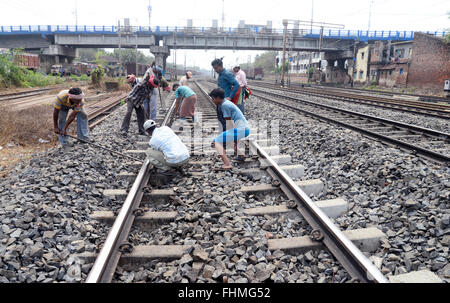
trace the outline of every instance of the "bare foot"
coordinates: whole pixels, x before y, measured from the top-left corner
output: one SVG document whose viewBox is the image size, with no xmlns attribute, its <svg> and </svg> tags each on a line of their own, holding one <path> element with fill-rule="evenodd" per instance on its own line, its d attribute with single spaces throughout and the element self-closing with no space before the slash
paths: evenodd
<svg viewBox="0 0 450 303">
<path fill-rule="evenodd" d="M 224 165 L 223 164 L 222 169 L 230 169 L 233 167 L 230 165 Z"/>
</svg>

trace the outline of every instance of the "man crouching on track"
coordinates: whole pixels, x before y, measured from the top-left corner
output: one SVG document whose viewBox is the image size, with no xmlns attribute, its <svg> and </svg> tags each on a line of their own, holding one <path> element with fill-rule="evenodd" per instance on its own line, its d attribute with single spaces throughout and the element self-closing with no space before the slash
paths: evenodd
<svg viewBox="0 0 450 303">
<path fill-rule="evenodd" d="M 213 139 L 213 144 L 225 164 L 221 168 L 227 170 L 233 168 L 224 150 L 224 145 L 228 142 L 235 142 L 237 154 L 236 160 L 241 161 L 245 161 L 245 154 L 240 151 L 237 147 L 237 142 L 242 139 L 249 136 L 250 130 L 248 123 L 244 116 L 238 107 L 228 100 L 224 100 L 225 96 L 224 90 L 220 88 L 216 88 L 210 92 L 209 96 L 211 97 L 213 102 L 221 109 L 224 118 L 226 122 L 226 128 L 227 130 Z M 232 120 L 234 123 L 234 128 L 232 127 Z"/>
<path fill-rule="evenodd" d="M 144 129 L 151 137 L 149 142 L 150 148 L 146 151 L 148 159 L 153 166 L 163 172 L 167 172 L 172 168 L 180 170 L 182 166 L 188 162 L 190 156 L 187 148 L 176 134 L 168 126 L 156 127 L 156 122 L 152 120 L 147 120 L 144 124 Z"/>
<path fill-rule="evenodd" d="M 72 123 L 76 116 L 77 119 L 77 134 L 78 138 L 89 142 L 89 137 L 88 116 L 83 106 L 83 102 L 84 94 L 80 88 L 69 88 L 71 89 L 61 91 L 57 96 L 53 104 L 54 109 L 53 114 L 54 132 L 59 135 L 59 140 L 62 147 L 72 145 L 68 142 L 68 138 L 66 135 L 68 126 Z M 68 118 L 67 117 L 70 108 L 72 111 Z"/>
</svg>

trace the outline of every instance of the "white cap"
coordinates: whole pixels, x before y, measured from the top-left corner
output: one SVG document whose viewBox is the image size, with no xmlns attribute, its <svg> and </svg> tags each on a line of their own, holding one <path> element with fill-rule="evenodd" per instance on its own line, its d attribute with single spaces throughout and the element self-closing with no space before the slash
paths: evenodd
<svg viewBox="0 0 450 303">
<path fill-rule="evenodd" d="M 153 127 L 156 127 L 156 122 L 152 120 L 147 120 L 144 124 L 143 126 L 146 131 Z"/>
</svg>

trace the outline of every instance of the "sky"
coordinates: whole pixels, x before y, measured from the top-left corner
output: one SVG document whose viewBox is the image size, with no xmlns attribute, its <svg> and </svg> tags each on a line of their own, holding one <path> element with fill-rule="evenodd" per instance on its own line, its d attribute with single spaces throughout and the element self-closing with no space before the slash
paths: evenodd
<svg viewBox="0 0 450 303">
<path fill-rule="evenodd" d="M 275 1 L 271 0 L 192 0 L 188 1 L 172 0 L 151 0 L 152 11 L 151 26 L 185 26 L 188 19 L 193 19 L 193 27 L 211 26 L 213 18 L 217 20 L 220 27 L 222 23 L 222 11 L 224 15 L 224 26 L 229 27 L 237 27 L 240 20 L 245 20 L 246 24 L 256 24 L 265 25 L 268 20 L 272 21 L 273 28 L 282 28 L 282 20 L 286 19 L 323 22 L 340 24 L 351 30 L 368 30 L 370 17 L 370 30 L 442 31 L 450 28 L 450 20 L 447 15 L 450 10 L 450 0 L 288 0 Z M 150 0 L 131 0 L 127 1 L 107 0 L 0 0 L 0 25 L 117 25 L 118 21 L 129 17 L 131 25 L 149 26 L 148 4 Z M 184 64 L 185 54 L 187 65 L 196 65 L 210 70 L 210 62 L 216 57 L 225 56 L 224 62 L 227 67 L 240 63 L 245 63 L 261 52 L 252 51 L 190 50 L 177 50 L 177 64 Z M 168 62 L 173 63 L 173 54 L 168 57 Z M 149 53 L 146 49 L 143 53 Z"/>
</svg>

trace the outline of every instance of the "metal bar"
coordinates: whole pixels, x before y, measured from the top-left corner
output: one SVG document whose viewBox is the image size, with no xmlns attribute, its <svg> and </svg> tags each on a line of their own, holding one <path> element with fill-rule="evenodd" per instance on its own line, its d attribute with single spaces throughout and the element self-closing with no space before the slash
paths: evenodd
<svg viewBox="0 0 450 303">
<path fill-rule="evenodd" d="M 344 127 L 355 130 L 362 133 L 375 138 L 379 139 L 416 152 L 430 158 L 440 162 L 450 163 L 450 157 L 446 156 L 442 154 L 431 151 L 421 147 L 417 146 L 417 144 L 410 144 L 393 138 L 369 131 L 369 130 L 360 128 L 353 125 L 329 118 L 309 111 L 284 104 L 281 103 L 256 94 L 253 94 L 258 97 L 278 104 L 307 114 L 308 115 L 313 116 L 319 119 L 338 124 Z M 368 116 L 362 114 L 350 112 L 348 113 L 355 115 Z M 378 120 L 382 121 L 383 119 L 375 117 L 369 116 L 372 119 Z M 318 104 L 314 104 L 314 106 L 322 107 L 326 108 L 328 106 L 323 106 Z M 309 101 L 297 100 L 302 102 L 309 103 Z M 337 108 L 333 109 L 339 111 L 345 111 Z M 392 120 L 384 120 L 387 122 Z M 443 134 L 448 136 L 448 134 L 442 133 Z M 431 131 L 431 130 L 425 129 Z"/>
<path fill-rule="evenodd" d="M 150 163 L 147 158 L 140 170 L 138 175 L 118 215 L 97 258 L 87 278 L 86 283 L 97 283 L 110 281 L 112 277 L 110 273 L 105 277 L 104 273 L 110 268 L 114 267 L 112 261 L 117 262 L 121 254 L 118 250 L 120 236 L 123 232 L 127 221 L 134 219 L 132 212 L 139 206 L 140 200 L 135 199 L 143 186 L 143 182 L 147 173 Z"/>
<path fill-rule="evenodd" d="M 319 229 L 324 237 L 323 241 L 326 246 L 346 269 L 350 275 L 357 278 L 363 282 L 368 282 L 387 283 L 388 281 L 384 276 L 361 252 L 331 221 L 314 203 L 305 192 L 300 189 L 295 183 L 261 147 L 254 141 L 250 141 L 259 154 L 268 161 L 270 170 L 280 179 L 285 187 L 283 189 L 293 195 L 299 207 L 298 210 L 311 226 L 315 229 Z"/>
<path fill-rule="evenodd" d="M 123 205 L 111 229 L 108 234 L 107 238 L 87 278 L 86 283 L 106 283 L 111 282 L 113 276 L 121 255 L 119 248 L 120 244 L 127 238 L 134 219 L 133 211 L 139 207 L 143 194 L 142 188 L 147 184 L 150 177 L 149 170 L 152 166 L 147 158 L 143 164 Z M 166 115 L 163 124 L 164 126 L 169 121 L 174 112 L 175 103 L 176 99 L 175 99 Z"/>
</svg>

